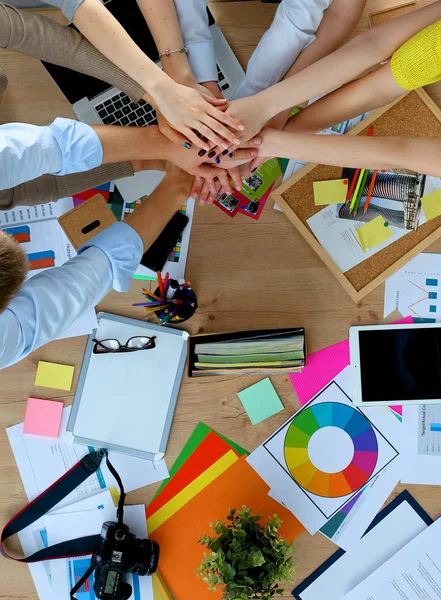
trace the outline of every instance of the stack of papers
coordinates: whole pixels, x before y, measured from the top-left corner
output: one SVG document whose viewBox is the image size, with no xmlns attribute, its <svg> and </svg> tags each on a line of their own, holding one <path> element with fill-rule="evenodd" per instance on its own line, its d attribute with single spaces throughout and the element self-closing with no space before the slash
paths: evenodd
<svg viewBox="0 0 441 600">
<path fill-rule="evenodd" d="M 147 520 L 150 538 L 157 542 L 161 548 L 160 573 L 171 594 L 180 600 L 219 600 L 220 590 L 215 594 L 207 589 L 206 584 L 195 576 L 195 571 L 200 565 L 206 548 L 198 543 L 199 538 L 210 531 L 210 523 L 226 518 L 230 507 L 239 507 L 245 504 L 266 518 L 276 512 L 284 522 L 281 532 L 285 539 L 292 540 L 302 532 L 303 528 L 293 515 L 268 496 L 269 488 L 247 463 L 245 450 L 200 422 L 170 471 L 172 477 L 160 487 L 157 495 L 147 510 Z"/>
<path fill-rule="evenodd" d="M 102 523 L 107 520 L 115 520 L 116 512 L 114 501 L 118 493 L 117 483 L 103 461 L 101 468 L 64 499 L 48 514 L 19 534 L 24 553 L 28 555 L 61 540 L 59 536 L 69 539 L 82 536 L 81 522 L 89 528 L 87 535 L 100 533 Z M 23 434 L 24 423 L 8 428 L 6 432 L 14 454 L 28 500 L 33 500 L 69 470 L 93 448 L 71 443 L 66 437 L 66 429 L 71 407 L 63 409 L 59 439 Z M 88 568 L 90 561 L 88 557 L 71 561 L 53 561 L 33 564 L 29 566 L 40 600 L 69 600 L 69 592 L 74 570 L 77 575 Z M 110 451 L 108 457 L 122 478 L 127 493 L 168 477 L 168 471 L 164 460 L 154 462 Z M 146 538 L 144 507 L 126 507 L 126 521 L 136 535 Z M 132 596 L 134 600 L 151 600 L 152 596 L 150 578 L 139 578 L 150 581 L 150 583 L 140 583 L 141 595 Z M 78 600 L 91 600 L 90 592 L 85 595 L 80 592 L 77 596 Z M 78 514 L 78 525 L 73 514 Z M 130 514 L 134 518 L 129 522 Z"/>
</svg>

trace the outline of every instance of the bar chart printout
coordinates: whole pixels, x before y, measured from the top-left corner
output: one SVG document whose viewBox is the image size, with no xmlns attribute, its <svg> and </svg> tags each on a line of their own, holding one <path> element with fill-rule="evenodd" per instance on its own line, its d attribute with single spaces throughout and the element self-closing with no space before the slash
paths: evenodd
<svg viewBox="0 0 441 600">
<path fill-rule="evenodd" d="M 441 455 L 441 404 L 431 404 L 429 405 L 420 405 L 419 411 L 418 453 L 421 455 Z"/>
</svg>

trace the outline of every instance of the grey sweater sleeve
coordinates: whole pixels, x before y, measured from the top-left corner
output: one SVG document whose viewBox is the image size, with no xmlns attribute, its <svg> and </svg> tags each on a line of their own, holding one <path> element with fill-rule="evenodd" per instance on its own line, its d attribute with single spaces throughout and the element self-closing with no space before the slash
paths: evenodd
<svg viewBox="0 0 441 600">
<path fill-rule="evenodd" d="M 74 29 L 61 25 L 52 19 L 30 11 L 22 11 L 6 4 L 0 4 L 0 48 L 17 51 L 56 65 L 67 67 L 84 74 L 90 75 L 121 89 L 136 103 L 144 96 L 145 90 L 104 56 L 79 33 Z M 56 1 L 50 3 L 58 6 L 67 5 L 80 5 L 82 0 Z"/>
<path fill-rule="evenodd" d="M 75 194 L 98 186 L 111 180 L 134 175 L 131 163 L 115 163 L 101 166 L 86 172 L 58 177 L 51 175 L 45 175 L 33 180 L 0 192 L 0 210 L 12 209 L 17 206 L 29 206 L 56 201 L 61 198 L 71 196 Z"/>
</svg>

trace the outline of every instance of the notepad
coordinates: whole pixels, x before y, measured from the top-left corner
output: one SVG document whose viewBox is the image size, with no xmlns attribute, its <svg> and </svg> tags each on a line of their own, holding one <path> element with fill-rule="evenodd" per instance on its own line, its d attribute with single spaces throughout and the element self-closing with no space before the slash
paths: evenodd
<svg viewBox="0 0 441 600">
<path fill-rule="evenodd" d="M 313 182 L 314 198 L 314 202 L 316 206 L 345 203 L 348 190 L 348 179 L 339 179 L 337 180 L 333 180 Z"/>
<path fill-rule="evenodd" d="M 239 398 L 247 413 L 253 425 L 254 425 L 283 410 L 284 407 L 280 400 L 274 387 L 269 378 L 266 378 L 238 393 Z"/>
<path fill-rule="evenodd" d="M 430 220 L 441 215 L 441 189 L 438 189 L 433 192 L 425 196 L 421 199 L 421 203 L 427 220 Z"/>
<path fill-rule="evenodd" d="M 381 215 L 380 215 L 356 230 L 356 234 L 364 252 L 368 249 L 374 248 L 393 236 L 393 235 L 388 225 Z"/>
<path fill-rule="evenodd" d="M 58 438 L 62 416 L 63 406 L 63 402 L 33 398 L 29 398 L 28 401 L 23 429 L 23 433 L 48 437 Z"/>
<path fill-rule="evenodd" d="M 35 382 L 35 385 L 45 387 L 70 391 L 71 390 L 74 373 L 74 367 L 70 366 L 46 362 L 44 361 L 39 361 L 37 371 Z"/>
</svg>

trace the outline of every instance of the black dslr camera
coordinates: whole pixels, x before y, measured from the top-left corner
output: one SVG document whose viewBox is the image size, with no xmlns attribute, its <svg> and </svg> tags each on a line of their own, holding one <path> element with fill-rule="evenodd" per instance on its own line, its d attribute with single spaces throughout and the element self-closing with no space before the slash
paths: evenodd
<svg viewBox="0 0 441 600">
<path fill-rule="evenodd" d="M 157 543 L 148 539 L 136 539 L 127 526 L 116 522 L 105 522 L 102 527 L 100 545 L 93 558 L 96 565 L 94 588 L 94 592 L 97 598 L 105 600 L 128 600 L 133 592 L 131 586 L 123 580 L 124 576 L 129 573 L 145 576 L 153 574 L 157 569 L 159 558 L 159 547 Z"/>
</svg>

